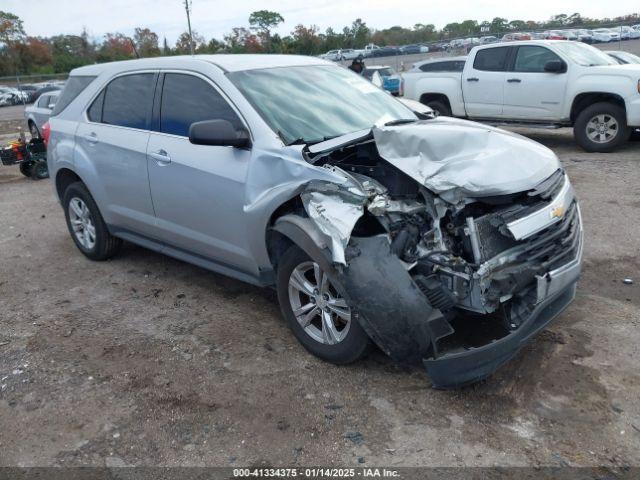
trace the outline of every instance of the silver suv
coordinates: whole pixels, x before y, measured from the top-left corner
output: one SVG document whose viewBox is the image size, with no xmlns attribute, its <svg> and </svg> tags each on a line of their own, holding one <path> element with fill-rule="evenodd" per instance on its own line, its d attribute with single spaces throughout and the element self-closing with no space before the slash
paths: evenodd
<svg viewBox="0 0 640 480">
<path fill-rule="evenodd" d="M 275 286 L 282 312 L 296 337 L 311 353 L 338 365 L 360 359 L 374 343 L 398 362 L 422 362 L 436 387 L 456 387 L 485 377 L 505 362 L 572 301 L 581 267 L 582 231 L 579 209 L 569 180 L 551 150 L 521 136 L 467 121 L 418 113 L 352 72 L 324 60 L 307 57 L 267 55 L 226 55 L 147 59 L 83 67 L 73 71 L 50 119 L 49 167 L 74 243 L 92 261 L 114 257 L 124 240 L 259 286 Z"/>
</svg>

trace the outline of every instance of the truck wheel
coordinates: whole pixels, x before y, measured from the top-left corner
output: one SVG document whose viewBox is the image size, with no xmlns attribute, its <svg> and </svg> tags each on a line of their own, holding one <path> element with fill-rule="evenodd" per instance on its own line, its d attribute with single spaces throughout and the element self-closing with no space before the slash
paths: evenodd
<svg viewBox="0 0 640 480">
<path fill-rule="evenodd" d="M 598 152 L 603 153 L 612 151 L 623 143 L 628 140 L 631 130 L 627 127 L 626 116 L 624 109 L 614 104 L 606 102 L 601 102 L 591 105 L 578 114 L 574 126 L 574 137 L 576 141 L 582 148 L 588 152 Z"/>
<path fill-rule="evenodd" d="M 62 202 L 69 231 L 74 242 L 78 248 L 84 255 L 93 260 L 106 260 L 116 254 L 123 242 L 110 234 L 95 202 L 82 182 L 75 182 L 65 190 Z"/>
<path fill-rule="evenodd" d="M 365 356 L 371 344 L 370 340 L 352 313 L 352 309 L 335 287 L 329 277 L 314 260 L 310 258 L 301 249 L 294 245 L 285 252 L 278 265 L 277 278 L 277 294 L 282 313 L 297 339 L 310 353 L 326 361 L 336 364 L 346 364 L 351 363 Z"/>
<path fill-rule="evenodd" d="M 442 101 L 435 100 L 433 101 L 429 101 L 425 104 L 432 109 L 437 116 L 451 116 L 451 111 L 449 107 Z"/>
</svg>

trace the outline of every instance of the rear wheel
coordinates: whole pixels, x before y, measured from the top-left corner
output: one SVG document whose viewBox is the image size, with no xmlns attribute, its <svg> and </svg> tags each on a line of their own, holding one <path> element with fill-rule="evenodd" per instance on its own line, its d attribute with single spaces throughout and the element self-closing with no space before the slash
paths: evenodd
<svg viewBox="0 0 640 480">
<path fill-rule="evenodd" d="M 84 255 L 93 260 L 106 260 L 116 254 L 122 244 L 121 240 L 110 234 L 94 200 L 82 182 L 75 182 L 66 189 L 63 196 L 63 205 L 69 231 L 74 242 L 78 248 Z"/>
<path fill-rule="evenodd" d="M 626 115 L 624 109 L 617 105 L 606 102 L 602 102 L 591 105 L 578 114 L 574 126 L 574 136 L 578 144 L 585 150 L 589 152 L 610 152 L 629 139 L 630 130 L 627 126 L 626 119 Z"/>
<path fill-rule="evenodd" d="M 434 100 L 426 102 L 426 105 L 432 109 L 437 116 L 451 116 L 451 111 L 449 107 L 443 102 L 438 100 Z"/>
<path fill-rule="evenodd" d="M 32 175 L 32 168 L 34 164 L 34 162 L 30 160 L 26 160 L 19 163 L 19 167 L 21 174 L 27 177 L 31 177 Z"/>
<path fill-rule="evenodd" d="M 344 364 L 351 363 L 365 356 L 371 344 L 370 339 L 356 320 L 353 310 L 335 286 L 330 277 L 317 263 L 296 246 L 292 246 L 286 251 L 278 265 L 277 288 L 278 297 L 282 313 L 297 339 L 309 352 L 322 359 L 335 364 Z"/>
</svg>

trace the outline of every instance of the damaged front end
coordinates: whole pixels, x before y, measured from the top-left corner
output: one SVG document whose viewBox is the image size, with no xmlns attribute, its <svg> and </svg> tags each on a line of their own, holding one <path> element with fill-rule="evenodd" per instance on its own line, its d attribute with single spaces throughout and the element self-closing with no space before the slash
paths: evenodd
<svg viewBox="0 0 640 480">
<path fill-rule="evenodd" d="M 520 347 L 572 301 L 580 272 L 582 249 L 582 228 L 579 208 L 570 182 L 552 152 L 521 137 L 468 122 L 438 119 L 408 125 L 378 128 L 341 143 L 339 139 L 305 149 L 306 160 L 344 175 L 345 183 L 310 182 L 300 196 L 307 214 L 328 245 L 337 279 L 364 329 L 383 351 L 400 362 L 423 362 L 435 386 L 449 389 L 482 379 L 516 354 Z"/>
</svg>

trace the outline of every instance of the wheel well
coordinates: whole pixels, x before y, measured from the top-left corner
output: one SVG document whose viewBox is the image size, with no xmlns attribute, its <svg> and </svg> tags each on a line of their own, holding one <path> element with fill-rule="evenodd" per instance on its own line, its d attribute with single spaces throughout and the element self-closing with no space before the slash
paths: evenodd
<svg viewBox="0 0 640 480">
<path fill-rule="evenodd" d="M 289 238 L 271 228 L 275 223 L 277 219 L 285 215 L 293 213 L 301 215 L 305 215 L 303 206 L 300 197 L 296 196 L 281 205 L 274 211 L 269 220 L 265 234 L 265 238 L 268 254 L 272 265 L 275 271 L 282 256 L 290 246 L 294 244 Z"/>
<path fill-rule="evenodd" d="M 446 105 L 449 110 L 451 110 L 450 102 L 447 96 L 443 94 L 428 93 L 423 95 L 419 98 L 421 103 L 426 105 L 430 102 L 435 101 L 441 101 Z"/>
<path fill-rule="evenodd" d="M 63 168 L 58 171 L 56 175 L 55 183 L 56 187 L 56 191 L 61 201 L 65 191 L 69 185 L 78 181 L 82 181 L 79 176 L 69 169 Z"/>
<path fill-rule="evenodd" d="M 574 100 L 571 109 L 570 118 L 573 123 L 581 111 L 593 104 L 599 102 L 608 102 L 617 105 L 626 110 L 624 99 L 618 95 L 610 93 L 600 92 L 590 92 L 579 94 Z"/>
</svg>

